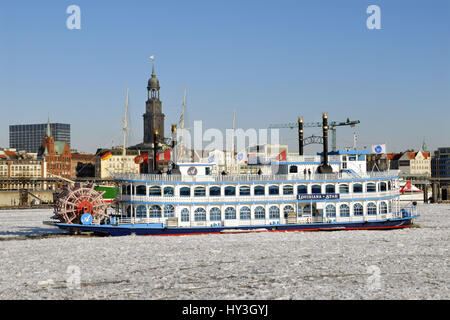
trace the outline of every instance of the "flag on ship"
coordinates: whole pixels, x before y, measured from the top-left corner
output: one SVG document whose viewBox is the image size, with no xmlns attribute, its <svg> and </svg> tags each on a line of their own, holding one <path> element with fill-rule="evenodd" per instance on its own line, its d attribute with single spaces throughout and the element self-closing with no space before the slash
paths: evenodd
<svg viewBox="0 0 450 320">
<path fill-rule="evenodd" d="M 237 155 L 237 159 L 238 163 L 247 163 L 247 158 L 245 152 L 241 152 Z"/>
<path fill-rule="evenodd" d="M 112 157 L 112 153 L 110 152 L 105 153 L 102 157 L 101 155 L 101 160 L 103 161 L 107 160 Z"/>
<path fill-rule="evenodd" d="M 287 159 L 287 150 L 282 151 L 277 157 L 277 160 L 280 161 L 286 161 Z"/>
<path fill-rule="evenodd" d="M 148 163 L 148 153 L 144 153 L 146 154 L 139 155 L 134 158 L 134 162 L 137 164 L 141 164 L 145 162 Z"/>
<path fill-rule="evenodd" d="M 372 145 L 372 153 L 377 154 L 385 154 L 386 152 L 386 146 L 385 144 L 382 144 L 378 145 Z"/>
<path fill-rule="evenodd" d="M 159 152 L 157 155 L 156 160 L 157 162 L 166 161 L 170 161 L 171 155 L 171 151 L 169 150 L 165 150 L 167 151 Z"/>
</svg>

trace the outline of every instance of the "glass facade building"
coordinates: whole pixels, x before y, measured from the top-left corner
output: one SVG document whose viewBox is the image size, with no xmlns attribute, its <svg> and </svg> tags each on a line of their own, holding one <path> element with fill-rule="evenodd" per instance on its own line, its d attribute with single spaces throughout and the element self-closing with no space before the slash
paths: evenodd
<svg viewBox="0 0 450 320">
<path fill-rule="evenodd" d="M 439 178 L 450 178 L 450 147 L 446 147 L 448 148 L 438 148 L 433 157 L 431 163 L 432 177 Z"/>
<path fill-rule="evenodd" d="M 35 124 L 13 125 L 9 125 L 9 146 L 18 150 L 24 150 L 31 153 L 37 153 L 42 145 L 44 136 L 46 135 L 47 123 L 42 124 Z M 51 131 L 55 141 L 67 141 L 70 148 L 70 124 L 54 123 L 50 123 Z"/>
</svg>

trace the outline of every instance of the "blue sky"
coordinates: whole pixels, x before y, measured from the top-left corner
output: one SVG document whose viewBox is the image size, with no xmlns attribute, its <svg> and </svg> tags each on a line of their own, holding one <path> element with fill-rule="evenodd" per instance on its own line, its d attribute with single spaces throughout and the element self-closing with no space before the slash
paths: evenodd
<svg viewBox="0 0 450 320">
<path fill-rule="evenodd" d="M 450 2 L 446 0 L 416 1 L 345 0 L 341 1 L 255 1 L 251 0 L 203 1 L 35 1 L 4 1 L 0 5 L 0 147 L 9 147 L 9 124 L 44 123 L 49 115 L 51 122 L 71 123 L 72 147 L 84 152 L 95 152 L 96 148 L 120 144 L 122 139 L 122 121 L 127 84 L 130 89 L 129 120 L 129 144 L 142 142 L 147 80 L 151 73 L 150 55 L 156 55 L 156 71 L 161 87 L 161 98 L 166 119 L 166 137 L 180 116 L 184 83 L 188 88 L 187 120 L 203 120 L 203 128 L 231 128 L 233 110 L 237 113 L 236 126 L 240 128 L 266 128 L 273 123 L 293 122 L 301 115 L 306 123 L 321 121 L 321 112 L 328 112 L 330 120 L 343 121 L 348 118 L 362 121 L 356 128 L 338 128 L 338 147 L 352 146 L 355 131 L 358 136 L 358 147 L 387 143 L 387 152 L 398 152 L 408 148 L 419 148 L 425 138 L 430 150 L 450 145 Z M 68 30 L 66 8 L 73 3 L 81 8 L 81 30 Z M 378 5 L 381 10 L 381 30 L 369 30 L 366 26 L 368 5 Z M 295 130 L 281 130 L 283 143 L 289 143 L 291 152 L 298 148 Z M 320 134 L 320 129 L 308 129 L 304 135 Z"/>
</svg>

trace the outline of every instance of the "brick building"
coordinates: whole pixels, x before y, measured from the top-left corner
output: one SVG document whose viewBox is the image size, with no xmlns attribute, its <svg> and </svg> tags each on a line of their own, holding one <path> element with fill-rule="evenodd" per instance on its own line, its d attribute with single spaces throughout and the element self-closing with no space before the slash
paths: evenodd
<svg viewBox="0 0 450 320">
<path fill-rule="evenodd" d="M 38 158 L 44 158 L 47 164 L 47 173 L 59 176 L 66 178 L 71 178 L 71 164 L 72 158 L 70 149 L 69 145 L 67 141 L 55 141 L 52 135 L 50 126 L 50 122 L 48 122 L 47 129 L 46 133 L 44 137 L 42 146 L 38 154 Z"/>
</svg>

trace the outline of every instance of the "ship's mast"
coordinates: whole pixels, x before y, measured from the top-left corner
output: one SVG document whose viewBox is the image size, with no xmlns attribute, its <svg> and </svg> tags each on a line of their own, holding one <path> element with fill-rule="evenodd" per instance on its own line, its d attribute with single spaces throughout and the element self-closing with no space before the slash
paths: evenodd
<svg viewBox="0 0 450 320">
<path fill-rule="evenodd" d="M 126 154 L 126 150 L 127 128 L 127 115 L 128 105 L 129 91 L 128 87 L 126 87 L 127 89 L 126 101 L 125 106 L 125 112 L 123 120 L 123 143 L 122 152 L 122 156 L 125 156 Z"/>
<path fill-rule="evenodd" d="M 186 85 L 184 85 L 184 98 L 182 106 L 182 112 L 180 120 L 180 125 L 181 129 L 180 134 L 180 145 L 179 143 L 180 148 L 179 153 L 179 158 L 178 156 L 179 161 L 183 161 L 184 149 L 183 141 L 184 125 L 184 119 L 186 103 Z"/>
<path fill-rule="evenodd" d="M 235 144 L 234 140 L 235 134 L 235 112 L 233 112 L 232 132 L 232 136 L 231 153 L 231 168 L 232 174 L 235 169 L 235 164 L 236 166 L 235 159 Z"/>
</svg>

